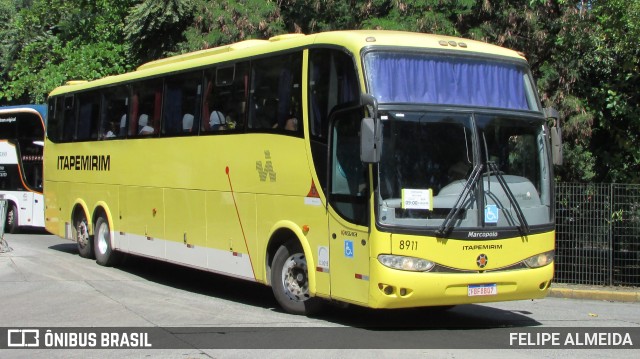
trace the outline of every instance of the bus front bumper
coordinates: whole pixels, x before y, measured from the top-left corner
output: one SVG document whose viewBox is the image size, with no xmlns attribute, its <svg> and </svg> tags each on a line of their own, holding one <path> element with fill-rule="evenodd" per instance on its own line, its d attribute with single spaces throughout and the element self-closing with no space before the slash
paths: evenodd
<svg viewBox="0 0 640 359">
<path fill-rule="evenodd" d="M 553 277 L 554 269 L 553 263 L 540 268 L 476 273 L 438 273 L 402 271 L 383 266 L 377 259 L 371 258 L 370 291 L 369 305 L 374 308 L 405 308 L 429 306 L 441 306 L 544 298 L 547 294 Z"/>
</svg>

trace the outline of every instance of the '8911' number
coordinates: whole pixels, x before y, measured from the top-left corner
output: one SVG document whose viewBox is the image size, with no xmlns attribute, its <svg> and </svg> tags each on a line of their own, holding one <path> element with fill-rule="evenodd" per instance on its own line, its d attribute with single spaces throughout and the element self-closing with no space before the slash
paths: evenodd
<svg viewBox="0 0 640 359">
<path fill-rule="evenodd" d="M 399 249 L 402 250 L 411 250 L 413 251 L 418 250 L 418 242 L 415 240 L 400 240 L 399 243 Z"/>
</svg>

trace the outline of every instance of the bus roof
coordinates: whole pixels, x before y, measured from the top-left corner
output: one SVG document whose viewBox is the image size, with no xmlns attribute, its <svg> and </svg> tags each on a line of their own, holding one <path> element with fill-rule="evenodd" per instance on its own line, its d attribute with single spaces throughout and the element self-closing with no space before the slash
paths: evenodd
<svg viewBox="0 0 640 359">
<path fill-rule="evenodd" d="M 4 112 L 8 110 L 12 112 L 23 112 L 26 110 L 34 110 L 39 113 L 43 120 L 46 119 L 47 110 L 47 106 L 42 104 L 23 104 L 25 105 L 0 106 L 0 112 Z"/>
<path fill-rule="evenodd" d="M 509 49 L 479 41 L 449 36 L 399 31 L 377 30 L 349 30 L 325 32 L 308 35 L 300 34 L 288 34 L 278 35 L 266 40 L 260 40 L 252 39 L 208 49 L 183 54 L 149 62 L 141 65 L 134 71 L 118 75 L 109 76 L 91 81 L 70 81 L 52 91 L 50 96 L 145 78 L 161 74 L 166 74 L 244 58 L 248 58 L 262 54 L 315 45 L 335 45 L 342 46 L 355 53 L 366 47 L 387 46 L 420 48 L 427 49 L 444 49 L 454 52 L 493 55 L 524 60 L 523 54 Z"/>
</svg>

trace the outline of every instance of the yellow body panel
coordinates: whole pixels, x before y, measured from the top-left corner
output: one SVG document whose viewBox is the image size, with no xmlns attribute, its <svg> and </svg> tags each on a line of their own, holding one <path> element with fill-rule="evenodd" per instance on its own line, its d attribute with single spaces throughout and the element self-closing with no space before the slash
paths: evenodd
<svg viewBox="0 0 640 359">
<path fill-rule="evenodd" d="M 286 219 L 299 228 L 306 224 L 312 227 L 310 234 L 318 244 L 323 237 L 326 243 L 326 224 L 322 225 L 323 206 L 304 204 L 312 183 L 304 142 L 301 138 L 281 136 L 277 142 L 270 141 L 270 135 L 255 134 L 251 135 L 205 136 L 184 139 L 174 138 L 147 140 L 142 139 L 117 141 L 68 144 L 48 144 L 45 159 L 48 230 L 61 236 L 65 235 L 65 227 L 60 225 L 61 220 L 68 223 L 75 204 L 79 202 L 86 203 L 87 218 L 91 218 L 99 200 L 109 204 L 116 231 L 148 237 L 149 242 L 158 239 L 197 247 L 205 247 L 249 255 L 254 264 L 264 264 L 264 251 L 272 228 L 276 222 Z M 76 156 L 109 156 L 109 168 L 104 170 L 83 170 L 81 162 L 73 160 L 74 166 L 64 164 L 66 160 Z M 267 282 L 263 267 L 255 267 L 256 281 Z M 158 258 L 167 257 L 162 246 L 147 255 Z M 132 246 L 125 241 L 119 249 L 129 251 Z M 233 156 L 224 156 L 221 151 L 238 154 Z M 131 153 L 144 153 L 138 157 Z"/>
</svg>

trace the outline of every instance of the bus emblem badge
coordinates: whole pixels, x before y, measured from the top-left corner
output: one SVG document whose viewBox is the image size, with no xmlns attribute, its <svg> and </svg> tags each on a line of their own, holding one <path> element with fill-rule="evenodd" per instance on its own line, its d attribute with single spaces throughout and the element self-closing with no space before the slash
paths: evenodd
<svg viewBox="0 0 640 359">
<path fill-rule="evenodd" d="M 274 170 L 273 165 L 271 159 L 271 155 L 269 150 L 264 150 L 265 160 L 265 164 L 260 160 L 256 161 L 256 169 L 258 173 L 261 182 L 266 182 L 267 176 L 269 177 L 270 182 L 276 182 L 276 173 Z"/>
<path fill-rule="evenodd" d="M 484 254 L 481 254 L 477 257 L 476 262 L 479 268 L 483 268 L 487 265 L 488 261 L 488 257 Z"/>
</svg>

